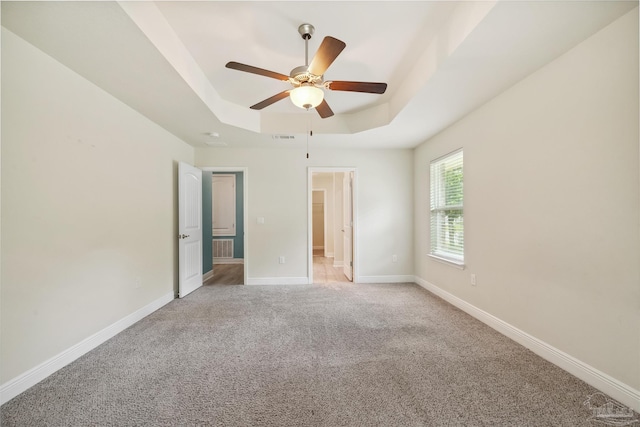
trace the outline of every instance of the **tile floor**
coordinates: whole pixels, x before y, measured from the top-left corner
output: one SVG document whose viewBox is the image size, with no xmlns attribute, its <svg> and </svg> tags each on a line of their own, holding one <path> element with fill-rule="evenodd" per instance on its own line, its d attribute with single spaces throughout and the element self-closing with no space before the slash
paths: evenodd
<svg viewBox="0 0 640 427">
<path fill-rule="evenodd" d="M 350 282 L 344 274 L 342 267 L 333 267 L 334 258 L 329 258 L 322 256 L 322 250 L 314 250 L 313 263 L 314 267 L 313 274 L 313 280 L 315 284 L 338 283 Z"/>
</svg>

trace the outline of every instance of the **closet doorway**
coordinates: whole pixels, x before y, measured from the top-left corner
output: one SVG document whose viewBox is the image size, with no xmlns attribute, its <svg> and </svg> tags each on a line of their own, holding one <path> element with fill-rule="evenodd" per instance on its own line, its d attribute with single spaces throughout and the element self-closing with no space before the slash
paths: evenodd
<svg viewBox="0 0 640 427">
<path fill-rule="evenodd" d="M 330 168 L 314 167 L 308 169 L 308 228 L 309 232 L 308 241 L 308 269 L 309 283 L 319 284 L 355 281 L 357 269 L 357 260 L 355 247 L 357 230 L 356 223 L 355 182 L 356 172 L 355 168 Z"/>
<path fill-rule="evenodd" d="M 326 218 L 327 214 L 326 209 L 326 197 L 327 191 L 324 189 L 314 189 L 312 196 L 312 226 L 313 230 L 312 237 L 313 251 L 314 257 L 319 256 L 325 257 L 327 252 L 326 243 L 327 242 L 326 235 Z"/>
</svg>

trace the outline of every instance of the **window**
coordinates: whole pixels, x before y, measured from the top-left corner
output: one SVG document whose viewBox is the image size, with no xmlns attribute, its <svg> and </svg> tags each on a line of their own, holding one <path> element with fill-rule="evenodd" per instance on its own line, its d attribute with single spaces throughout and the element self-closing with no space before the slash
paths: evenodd
<svg viewBox="0 0 640 427">
<path fill-rule="evenodd" d="M 463 264 L 464 260 L 463 196 L 463 151 L 461 149 L 433 161 L 430 165 L 430 178 L 431 184 L 430 191 L 431 255 L 458 264 Z"/>
</svg>

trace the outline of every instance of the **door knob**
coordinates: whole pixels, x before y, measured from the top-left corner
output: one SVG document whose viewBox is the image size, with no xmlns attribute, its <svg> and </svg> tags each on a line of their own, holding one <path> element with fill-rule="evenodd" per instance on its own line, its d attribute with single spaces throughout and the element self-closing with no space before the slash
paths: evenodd
<svg viewBox="0 0 640 427">
<path fill-rule="evenodd" d="M 180 236 L 179 234 L 179 239 L 185 239 L 191 236 L 183 234 L 182 234 Z"/>
</svg>

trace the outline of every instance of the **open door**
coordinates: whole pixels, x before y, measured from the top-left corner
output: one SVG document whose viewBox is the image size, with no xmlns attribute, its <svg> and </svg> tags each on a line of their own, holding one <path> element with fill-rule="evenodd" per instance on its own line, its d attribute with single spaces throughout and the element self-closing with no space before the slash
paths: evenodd
<svg viewBox="0 0 640 427">
<path fill-rule="evenodd" d="M 343 256 L 344 257 L 343 270 L 345 275 L 349 281 L 353 281 L 353 179 L 354 173 L 351 171 L 344 174 L 343 183 L 343 226 L 342 230 L 343 234 L 343 243 L 344 247 Z"/>
<path fill-rule="evenodd" d="M 178 228 L 179 250 L 179 297 L 182 298 L 202 285 L 202 170 L 180 161 L 178 178 L 179 192 L 179 224 Z"/>
</svg>

